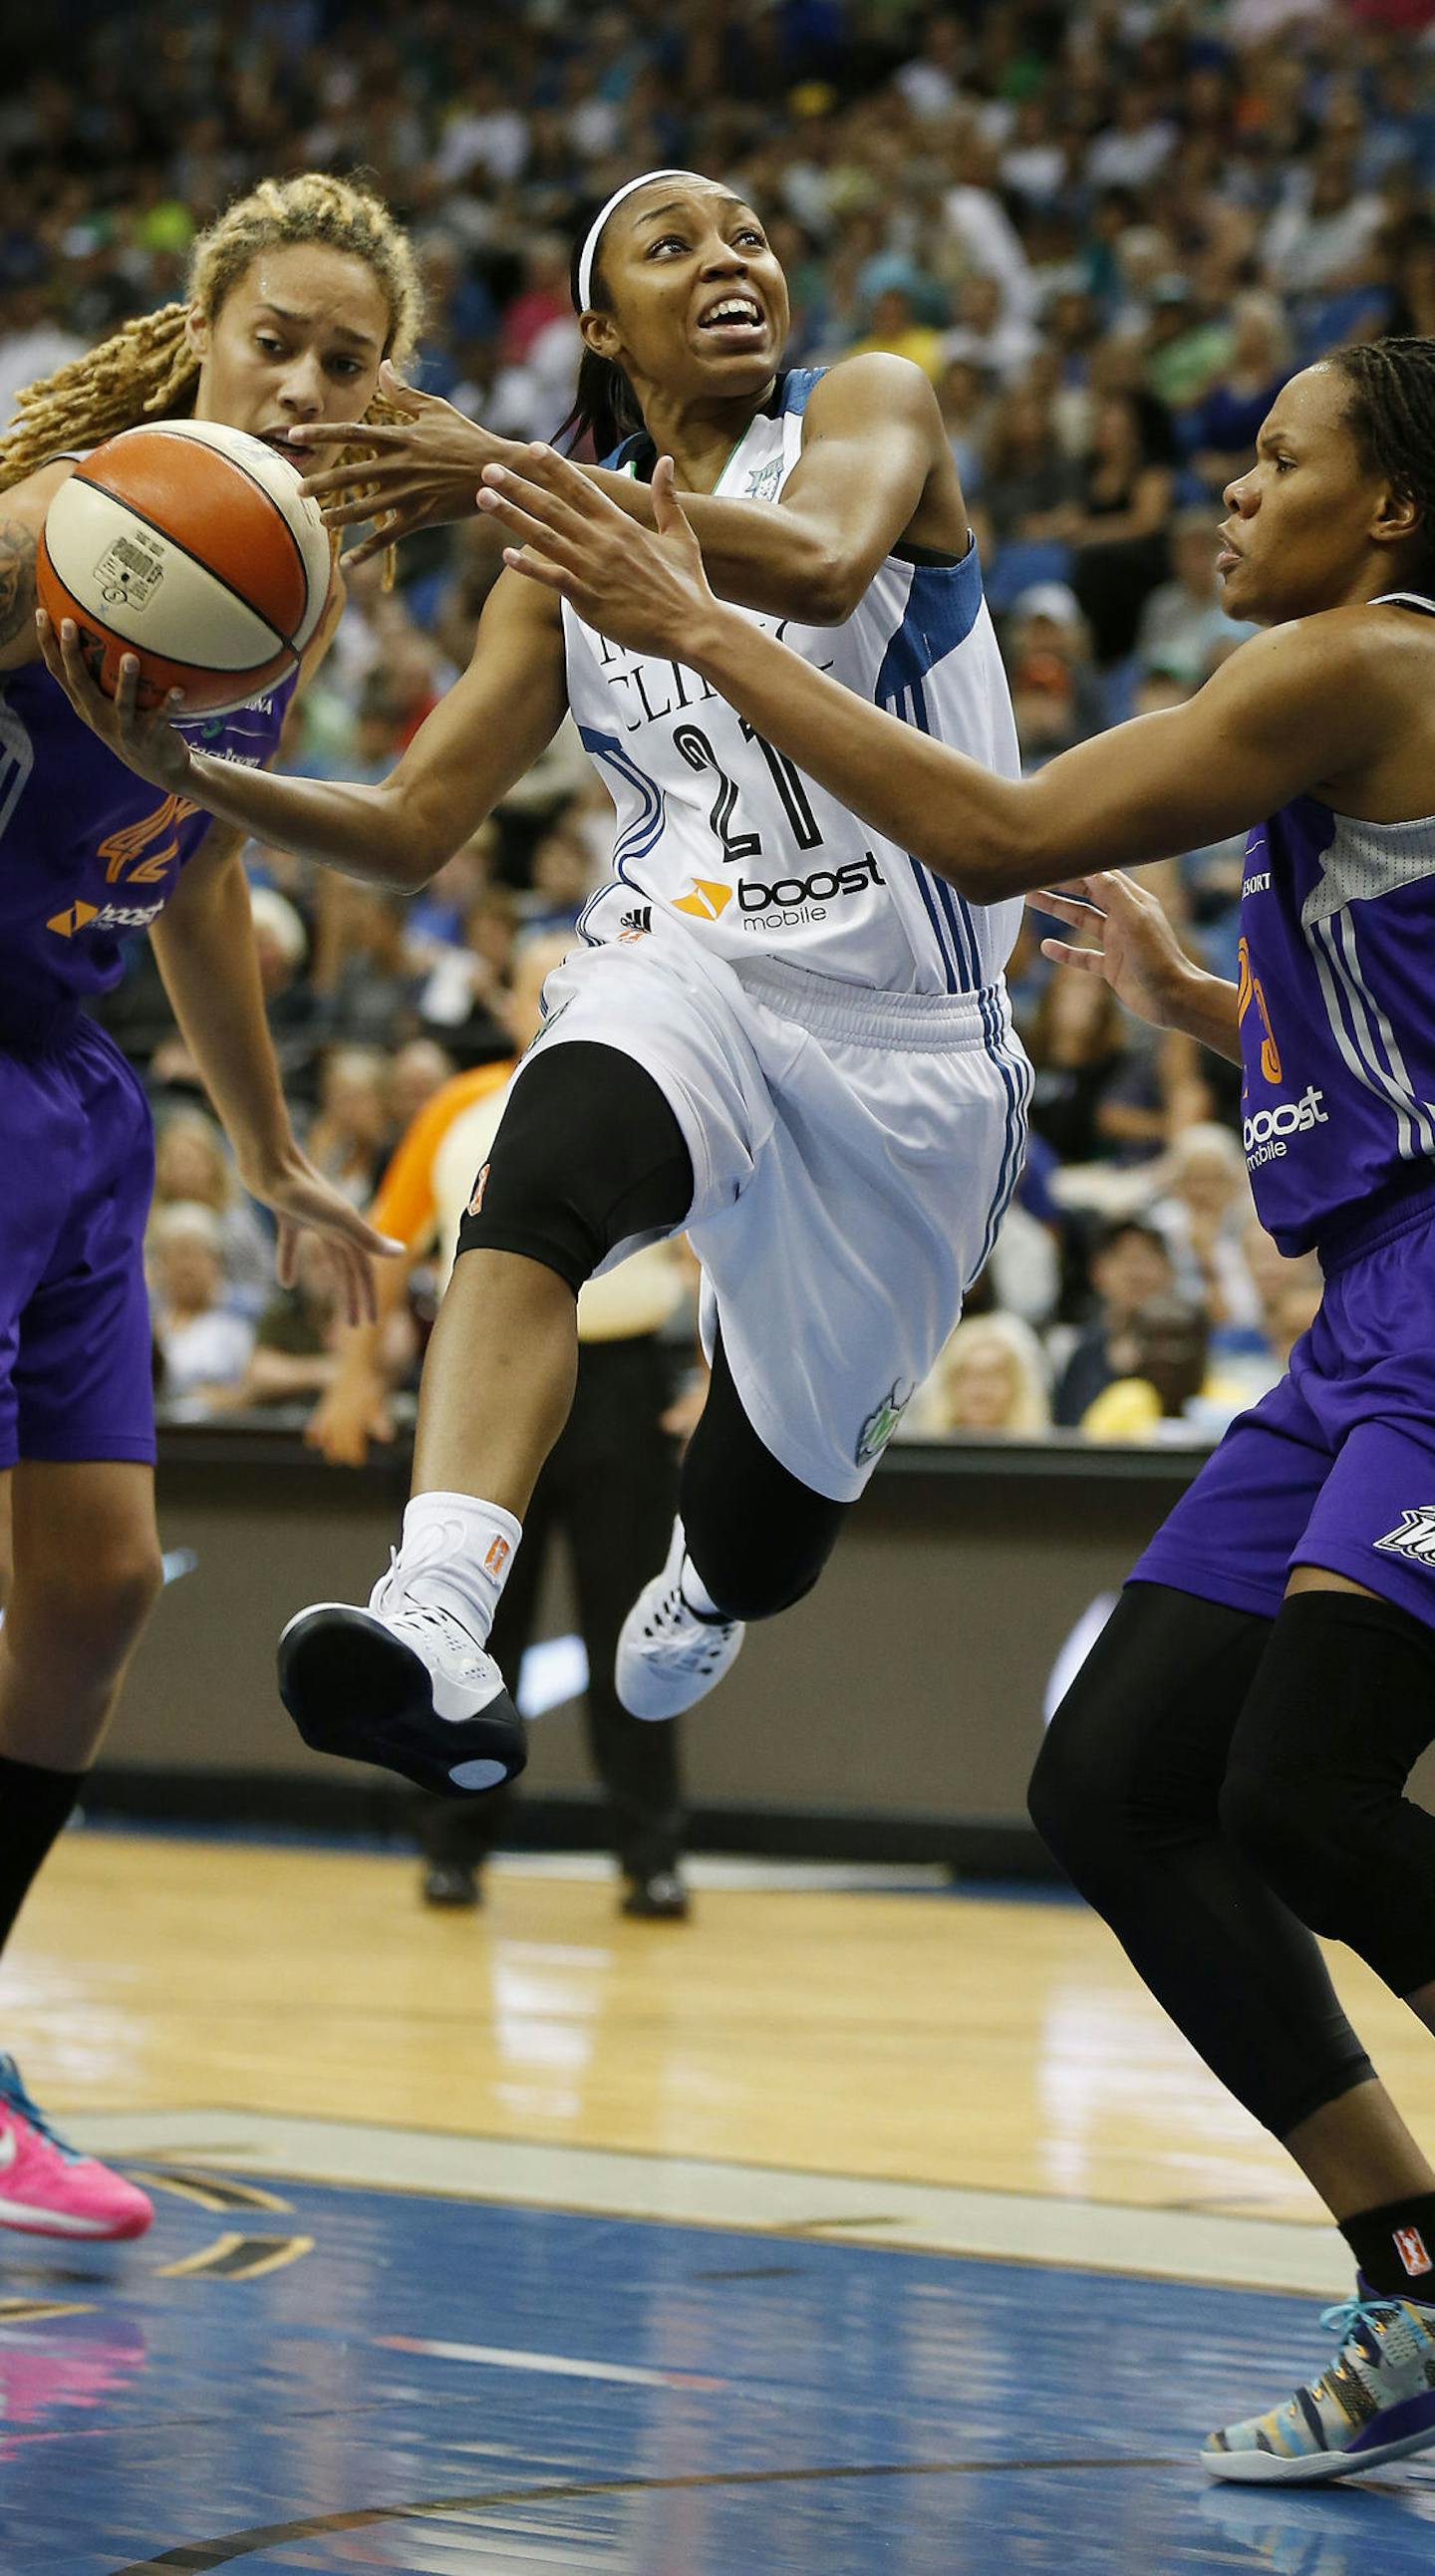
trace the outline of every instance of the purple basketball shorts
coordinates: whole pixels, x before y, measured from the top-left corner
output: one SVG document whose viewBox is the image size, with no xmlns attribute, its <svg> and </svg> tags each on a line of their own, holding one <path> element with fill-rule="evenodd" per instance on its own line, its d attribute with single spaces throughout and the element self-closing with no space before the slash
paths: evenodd
<svg viewBox="0 0 1435 2576">
<path fill-rule="evenodd" d="M 1435 1200 L 1426 1196 L 1343 1242 L 1339 1260 L 1326 1259 L 1326 1287 L 1318 1316 L 1294 1348 L 1287 1377 L 1252 1409 L 1239 1417 L 1132 1571 L 1131 1580 L 1164 1584 L 1270 1618 L 1279 1610 L 1290 1569 L 1305 1564 L 1341 1574 L 1435 1626 Z"/>
<path fill-rule="evenodd" d="M 141 1084 L 119 1050 L 97 1025 L 83 1017 L 53 1046 L 31 1055 L 0 1050 L 0 1134 L 5 1183 L 0 1190 L 0 1470 L 19 1461 L 154 1461 L 150 1322 L 143 1267 L 143 1243 L 153 1178 L 153 1129 Z"/>
</svg>

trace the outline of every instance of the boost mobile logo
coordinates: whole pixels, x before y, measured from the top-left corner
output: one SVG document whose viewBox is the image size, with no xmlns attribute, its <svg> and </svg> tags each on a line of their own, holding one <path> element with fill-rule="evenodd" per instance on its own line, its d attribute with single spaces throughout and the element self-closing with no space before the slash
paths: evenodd
<svg viewBox="0 0 1435 2576">
<path fill-rule="evenodd" d="M 705 920 L 714 921 L 719 918 L 732 899 L 732 889 L 718 882 L 694 878 L 688 893 L 675 900 L 674 910 Z"/>
<path fill-rule="evenodd" d="M 1256 1166 L 1285 1155 L 1287 1137 L 1329 1122 L 1322 1105 L 1324 1093 L 1313 1085 L 1297 1100 L 1287 1100 L 1256 1111 L 1245 1119 L 1243 1133 L 1244 1148 L 1250 1165 Z"/>
<path fill-rule="evenodd" d="M 86 929 L 96 928 L 100 931 L 146 928 L 164 908 L 162 902 L 144 906 L 123 906 L 111 904 L 98 908 L 80 900 L 47 921 L 47 928 L 67 939 Z"/>
</svg>

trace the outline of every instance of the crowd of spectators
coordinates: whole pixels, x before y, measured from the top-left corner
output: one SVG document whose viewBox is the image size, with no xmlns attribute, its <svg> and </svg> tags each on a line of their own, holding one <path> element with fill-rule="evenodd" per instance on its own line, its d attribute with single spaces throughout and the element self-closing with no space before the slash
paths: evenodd
<svg viewBox="0 0 1435 2576">
<path fill-rule="evenodd" d="M 792 363 L 821 364 L 859 348 L 904 352 L 931 375 L 961 470 L 1031 768 L 1126 714 L 1179 703 L 1243 638 L 1222 608 L 1212 564 L 1221 493 L 1289 372 L 1339 342 L 1435 327 L 1435 14 L 1428 0 L 1010 0 L 937 9 L 904 0 L 628 0 L 610 8 L 532 0 L 499 18 L 444 0 L 378 19 L 343 0 L 60 1 L 10 43 L 0 119 L 0 403 L 139 309 L 181 293 L 193 228 L 262 172 L 320 166 L 369 172 L 419 240 L 431 311 L 415 379 L 504 433 L 550 435 L 568 410 L 578 347 L 567 287 L 569 246 L 595 201 L 638 168 L 687 164 L 729 179 L 762 211 L 793 289 Z M 1022 1434 L 1084 1424 L 1093 1436 L 1201 1438 L 1276 1375 L 1317 1294 L 1309 1265 L 1280 1261 L 1254 1221 L 1240 1153 L 1235 1074 L 1128 1021 L 1099 983 L 1048 969 L 1030 925 L 1011 966 L 1017 1017 L 1036 1068 L 1032 1153 L 1021 1194 L 965 1321 L 903 1428 Z M 286 1079 L 316 1160 L 361 1201 L 410 1115 L 450 1072 L 509 1054 L 508 996 L 524 942 L 570 925 L 603 871 L 612 809 L 570 730 L 417 902 L 360 889 L 267 848 L 248 852 L 266 994 Z M 151 963 L 142 952 L 108 1016 L 150 1078 L 162 1133 L 152 1258 L 157 1342 L 167 1396 L 186 1409 L 306 1399 L 331 1373 L 336 1327 L 319 1263 L 276 1298 L 261 1218 L 237 1189 Z M 282 746 L 281 764 L 312 774 L 382 776 L 463 662 L 497 563 L 488 529 L 476 524 L 411 540 L 392 591 L 358 575 L 331 658 Z M 1194 850 L 1163 870 L 1162 898 L 1195 955 L 1234 972 L 1241 849 Z"/>
</svg>

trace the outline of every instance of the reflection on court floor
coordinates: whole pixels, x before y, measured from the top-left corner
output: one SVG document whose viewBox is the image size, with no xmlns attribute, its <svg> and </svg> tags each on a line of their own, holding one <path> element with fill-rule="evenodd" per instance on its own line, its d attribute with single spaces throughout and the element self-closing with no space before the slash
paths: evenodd
<svg viewBox="0 0 1435 2576">
<path fill-rule="evenodd" d="M 1192 2455 L 1209 2425 L 1277 2397 L 1311 2365 L 1315 2303 L 1283 2295 L 555 2210 L 164 2166 L 154 2236 L 134 2248 L 86 2249 L 9 2239 L 0 2252 L 0 2559 L 6 2576 L 149 2576 L 156 2570 L 407 2570 L 407 2576 L 569 2570 L 583 2576 L 951 2576 L 1042 2569 L 1080 2576 L 1185 2576 L 1200 2569 L 1275 2569 L 1291 2576 L 1415 2576 L 1435 2559 L 1435 2469 L 1394 2469 L 1354 2490 L 1284 2498 L 1207 2488 Z"/>
</svg>

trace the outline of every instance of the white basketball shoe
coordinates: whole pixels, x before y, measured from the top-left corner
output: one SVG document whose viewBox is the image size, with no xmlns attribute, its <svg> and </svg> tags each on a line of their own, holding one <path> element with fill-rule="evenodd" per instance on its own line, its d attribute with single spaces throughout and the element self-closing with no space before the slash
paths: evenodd
<svg viewBox="0 0 1435 2576">
<path fill-rule="evenodd" d="M 615 1688 L 621 1704 L 631 1715 L 644 1720 L 668 1720 L 696 1704 L 722 1679 L 736 1658 L 745 1636 L 745 1623 L 694 1609 L 684 1596 L 681 1577 L 685 1558 L 685 1535 L 681 1521 L 676 1521 L 668 1557 L 663 1570 L 646 1584 L 623 1623 L 615 1661 Z"/>
<path fill-rule="evenodd" d="M 279 1641 L 279 1692 L 304 1741 L 314 1749 L 383 1765 L 437 1794 L 482 1793 L 518 1776 L 527 1760 L 523 1726 L 496 1662 L 455 1614 L 407 1596 L 392 1567 L 371 1593 L 368 1608 L 338 1603 L 316 1604 L 289 1621 Z"/>
</svg>

